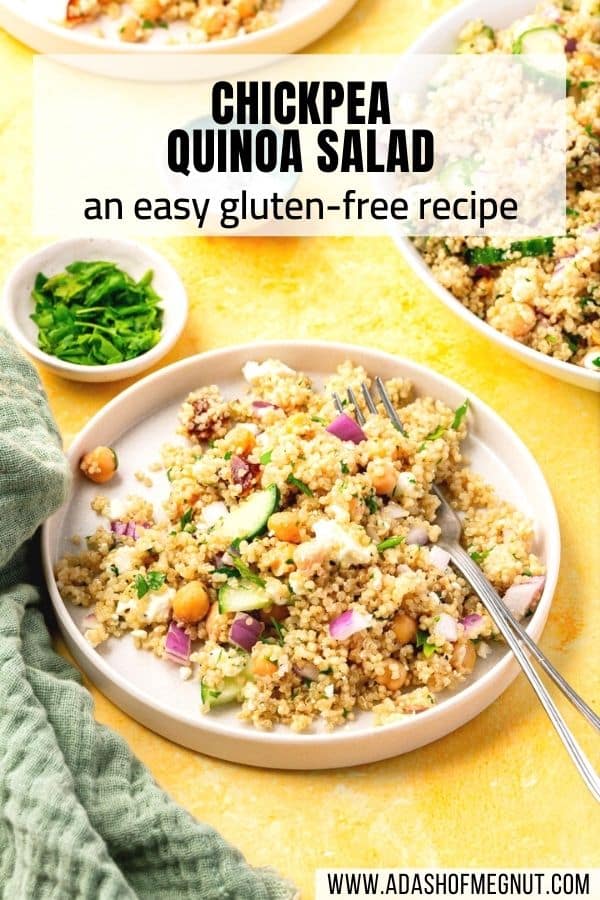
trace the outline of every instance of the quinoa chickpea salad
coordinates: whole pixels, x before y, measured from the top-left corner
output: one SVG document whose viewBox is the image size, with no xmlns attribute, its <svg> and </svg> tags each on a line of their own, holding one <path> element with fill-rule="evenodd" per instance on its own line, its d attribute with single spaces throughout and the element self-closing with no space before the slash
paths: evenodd
<svg viewBox="0 0 600 900">
<path fill-rule="evenodd" d="M 144 484 L 157 477 L 168 479 L 168 496 L 160 510 L 141 496 L 113 499 L 98 495 L 91 506 L 104 521 L 77 551 L 59 560 L 54 574 L 63 600 L 88 608 L 81 627 L 92 646 L 129 634 L 137 646 L 180 668 L 181 678 L 198 680 L 198 708 L 206 714 L 225 704 L 237 704 L 241 718 L 264 730 L 283 724 L 298 732 L 309 731 L 320 720 L 328 729 L 345 724 L 360 711 L 372 711 L 377 725 L 430 708 L 439 692 L 463 682 L 499 636 L 486 611 L 440 547 L 433 483 L 440 483 L 464 520 L 464 544 L 518 618 L 534 610 L 544 586 L 544 567 L 533 552 L 533 524 L 466 466 L 460 447 L 468 432 L 468 401 L 453 409 L 430 397 L 416 396 L 410 381 L 396 377 L 385 384 L 403 425 L 398 431 L 379 406 L 359 427 L 349 406 L 337 413 L 331 394 L 371 381 L 363 368 L 345 361 L 320 391 L 307 376 L 274 359 L 244 364 L 247 395 L 226 400 L 215 385 L 193 391 L 180 407 L 178 431 L 182 442 L 163 445 L 160 460 L 148 463 L 153 476 L 135 473 Z M 101 447 L 82 458 L 82 472 L 99 484 L 110 480 L 119 463 L 111 448 Z"/>
<path fill-rule="evenodd" d="M 104 37 L 106 31 L 115 31 L 120 40 L 129 43 L 144 43 L 154 34 L 161 36 L 161 43 L 179 43 L 183 40 L 192 43 L 201 43 L 232 38 L 257 31 L 274 24 L 282 0 L 128 0 L 67 0 L 64 11 L 64 21 L 67 26 L 73 27 L 96 22 L 99 36 Z"/>
<path fill-rule="evenodd" d="M 566 53 L 567 74 L 567 233 L 560 238 L 542 237 L 513 242 L 492 238 L 416 238 L 415 244 L 439 282 L 476 315 L 502 333 L 546 355 L 600 372 L 600 0 L 565 0 L 554 3 L 541 0 L 531 15 L 514 22 L 509 28 L 495 31 L 480 20 L 468 23 L 459 36 L 459 53 Z"/>
</svg>

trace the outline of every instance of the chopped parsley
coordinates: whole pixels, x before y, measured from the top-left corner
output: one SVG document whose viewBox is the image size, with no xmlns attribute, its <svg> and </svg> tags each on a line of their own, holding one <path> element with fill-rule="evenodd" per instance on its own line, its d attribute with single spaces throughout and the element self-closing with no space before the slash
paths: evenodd
<svg viewBox="0 0 600 900">
<path fill-rule="evenodd" d="M 233 455 L 232 451 L 227 451 L 224 455 L 224 460 L 228 461 L 229 460 L 231 459 Z"/>
<path fill-rule="evenodd" d="M 308 485 L 296 477 L 290 472 L 286 480 L 286 483 L 295 487 L 301 492 L 307 496 L 312 497 L 314 496 L 313 492 Z"/>
<path fill-rule="evenodd" d="M 259 461 L 261 465 L 267 465 L 271 460 L 273 449 L 269 449 L 260 456 Z"/>
<path fill-rule="evenodd" d="M 466 399 L 463 404 L 456 409 L 454 413 L 454 417 L 450 427 L 454 430 L 457 430 L 462 422 L 467 413 L 468 408 L 470 400 Z"/>
<path fill-rule="evenodd" d="M 253 572 L 251 568 L 239 557 L 235 557 L 232 562 L 231 567 L 233 567 L 239 575 L 243 579 L 261 587 L 265 587 L 266 581 Z"/>
<path fill-rule="evenodd" d="M 180 519 L 180 530 L 183 531 L 187 528 L 186 527 L 192 524 L 193 510 L 190 506 L 183 514 Z"/>
<path fill-rule="evenodd" d="M 489 554 L 490 554 L 491 550 L 480 551 L 473 551 L 469 554 L 471 558 L 479 565 L 486 559 Z"/>
<path fill-rule="evenodd" d="M 370 513 L 373 514 L 377 512 L 378 506 L 376 496 L 374 491 L 372 491 L 364 497 L 364 501 Z"/>
<path fill-rule="evenodd" d="M 61 272 L 48 277 L 41 272 L 37 274 L 31 296 L 35 304 L 35 310 L 31 317 L 38 328 L 37 343 L 41 350 L 66 361 L 81 365 L 109 365 L 138 357 L 156 345 L 161 337 L 163 322 L 161 299 L 152 286 L 153 273 L 150 269 L 138 282 L 113 262 L 105 261 L 74 261 Z"/>
<path fill-rule="evenodd" d="M 419 448 L 418 452 L 422 452 L 425 448 L 427 443 L 435 440 L 443 436 L 446 430 L 444 426 L 440 424 L 431 432 L 425 437 L 423 442 Z"/>
<path fill-rule="evenodd" d="M 563 332 L 567 344 L 571 352 L 572 353 L 576 353 L 579 347 L 580 340 L 579 336 L 575 334 L 571 334 L 567 332 Z"/>
<path fill-rule="evenodd" d="M 273 627 L 277 634 L 278 643 L 283 646 L 284 642 L 285 630 L 282 626 L 274 617 L 270 617 L 270 621 Z"/>
<path fill-rule="evenodd" d="M 342 461 L 340 465 L 341 470 L 342 474 L 349 474 L 349 468 L 346 462 Z"/>
<path fill-rule="evenodd" d="M 568 206 L 566 208 L 566 215 L 571 217 L 575 217 L 579 216 L 579 212 L 573 208 Z"/>
<path fill-rule="evenodd" d="M 430 636 L 428 632 L 419 629 L 417 632 L 416 641 L 416 645 L 418 649 L 422 649 L 423 654 L 426 658 L 430 658 L 438 649 L 435 644 L 430 641 Z"/>
<path fill-rule="evenodd" d="M 166 575 L 164 573 L 157 571 L 149 571 L 145 576 L 140 574 L 136 575 L 135 580 L 135 586 L 138 598 L 140 599 L 146 595 L 150 590 L 158 590 L 164 583 L 166 579 Z"/>
<path fill-rule="evenodd" d="M 388 549 L 394 548 L 399 545 L 405 541 L 405 536 L 394 536 L 386 539 L 378 544 L 377 545 L 377 549 L 380 553 Z"/>
<path fill-rule="evenodd" d="M 114 565 L 110 565 L 110 569 L 112 573 L 116 576 L 119 576 L 119 570 L 117 566 L 113 564 Z"/>
<path fill-rule="evenodd" d="M 313 415 L 312 417 L 311 415 L 311 421 L 324 425 L 327 425 L 326 421 L 322 418 L 318 416 Z"/>
</svg>

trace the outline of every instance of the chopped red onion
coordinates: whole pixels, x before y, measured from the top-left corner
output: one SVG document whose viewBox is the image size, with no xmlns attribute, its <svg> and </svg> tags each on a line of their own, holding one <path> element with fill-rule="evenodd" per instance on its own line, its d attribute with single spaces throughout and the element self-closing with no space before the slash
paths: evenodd
<svg viewBox="0 0 600 900">
<path fill-rule="evenodd" d="M 421 526 L 416 526 L 409 531 L 406 537 L 406 545 L 412 545 L 425 546 L 429 541 L 428 535 L 426 529 Z"/>
<path fill-rule="evenodd" d="M 118 536 L 127 536 L 136 539 L 139 537 L 139 532 L 138 527 L 148 527 L 149 523 L 145 523 L 142 525 L 131 520 L 126 522 L 118 520 L 115 520 L 110 523 L 110 530 Z"/>
<path fill-rule="evenodd" d="M 127 532 L 128 523 L 122 521 L 116 520 L 110 522 L 110 530 L 118 536 L 126 536 Z"/>
<path fill-rule="evenodd" d="M 86 629 L 92 628 L 98 624 L 98 621 L 94 613 L 88 613 L 82 620 L 82 626 Z"/>
<path fill-rule="evenodd" d="M 172 661 L 180 665 L 188 665 L 191 648 L 191 639 L 181 627 L 172 622 L 170 622 L 165 645 L 165 652 L 167 657 Z"/>
<path fill-rule="evenodd" d="M 326 430 L 340 439 L 346 441 L 350 441 L 357 444 L 366 439 L 365 433 L 355 421 L 349 416 L 343 413 L 334 419 L 332 423 L 328 426 Z"/>
<path fill-rule="evenodd" d="M 576 38 L 570 37 L 565 40 L 565 53 L 572 53 L 576 51 L 578 46 L 578 42 Z"/>
<path fill-rule="evenodd" d="M 265 401 L 257 400 L 252 402 L 252 407 L 255 415 L 260 418 L 270 411 L 268 410 L 280 409 L 280 407 L 275 404 Z"/>
<path fill-rule="evenodd" d="M 293 668 L 297 675 L 308 680 L 313 681 L 317 680 L 320 673 L 317 667 L 312 662 L 303 662 L 300 664 L 294 664 Z"/>
<path fill-rule="evenodd" d="M 484 625 L 484 620 L 482 616 L 478 614 L 470 614 L 461 619 L 460 621 L 464 629 L 464 633 L 467 638 L 472 640 L 476 638 L 480 635 Z"/>
<path fill-rule="evenodd" d="M 545 576 L 533 576 L 524 582 L 512 585 L 505 593 L 503 597 L 503 601 L 516 618 L 520 619 L 536 604 L 542 593 L 545 583 Z"/>
<path fill-rule="evenodd" d="M 252 648 L 258 641 L 265 627 L 263 623 L 247 613 L 238 613 L 235 618 L 231 626 L 229 633 L 229 641 L 244 650 L 250 652 Z"/>
<path fill-rule="evenodd" d="M 478 280 L 485 277 L 490 277 L 493 273 L 493 269 L 489 266 L 482 265 L 478 265 L 475 270 L 473 274 L 473 279 Z"/>
<path fill-rule="evenodd" d="M 430 562 L 437 568 L 442 571 L 446 569 L 450 560 L 450 554 L 437 545 L 433 545 L 429 550 L 429 554 Z"/>
<path fill-rule="evenodd" d="M 329 627 L 330 635 L 335 639 L 340 641 L 345 640 L 354 634 L 371 626 L 373 621 L 373 616 L 369 614 L 364 614 L 357 611 L 356 609 L 347 610 L 338 617 L 330 622 Z"/>
<path fill-rule="evenodd" d="M 456 621 L 447 613 L 441 613 L 435 620 L 431 632 L 433 636 L 448 642 L 455 642 L 458 638 L 458 630 Z"/>
</svg>

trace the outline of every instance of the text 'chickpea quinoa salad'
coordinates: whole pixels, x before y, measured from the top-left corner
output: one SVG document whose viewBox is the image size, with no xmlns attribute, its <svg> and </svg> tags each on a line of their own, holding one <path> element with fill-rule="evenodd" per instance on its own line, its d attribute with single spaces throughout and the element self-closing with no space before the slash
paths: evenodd
<svg viewBox="0 0 600 900">
<path fill-rule="evenodd" d="M 532 551 L 532 524 L 464 464 L 460 446 L 467 434 L 468 402 L 453 410 L 432 397 L 415 397 L 407 379 L 391 379 L 386 385 L 404 427 L 398 431 L 380 408 L 359 428 L 349 406 L 339 415 L 330 395 L 371 382 L 363 369 L 345 361 L 321 391 L 314 389 L 309 378 L 277 360 L 247 363 L 243 369 L 249 394 L 233 400 L 224 399 L 216 386 L 203 387 L 190 394 L 181 407 L 179 431 L 187 443 L 162 447 L 161 462 L 150 465 L 169 481 L 169 495 L 161 511 L 139 496 L 117 501 L 98 495 L 91 506 L 106 522 L 87 538 L 86 550 L 59 560 L 55 572 L 62 598 L 90 609 L 82 625 L 92 645 L 130 633 L 136 645 L 180 667 L 182 678 L 198 680 L 198 703 L 204 712 L 227 703 L 238 704 L 240 717 L 265 730 L 279 723 L 304 732 L 320 719 L 330 728 L 344 724 L 360 710 L 372 710 L 378 724 L 431 707 L 437 693 L 462 681 L 489 652 L 498 632 L 466 582 L 450 568 L 448 555 L 437 546 L 435 482 L 442 483 L 456 509 L 463 515 L 465 545 L 516 616 L 523 617 L 535 607 L 544 586 L 544 568 Z M 102 446 L 84 457 L 80 468 L 95 482 L 109 481 L 119 464 L 115 452 Z"/>
<path fill-rule="evenodd" d="M 566 54 L 567 86 L 567 196 L 566 200 L 567 234 L 559 238 L 541 237 L 514 242 L 482 238 L 417 238 L 414 242 L 439 282 L 471 311 L 500 332 L 548 356 L 600 372 L 600 0 L 566 0 L 554 3 L 542 0 L 531 15 L 517 21 L 508 28 L 496 31 L 480 20 L 469 23 L 460 34 L 458 52 L 473 53 Z M 544 127 L 533 115 L 534 127 Z"/>
</svg>

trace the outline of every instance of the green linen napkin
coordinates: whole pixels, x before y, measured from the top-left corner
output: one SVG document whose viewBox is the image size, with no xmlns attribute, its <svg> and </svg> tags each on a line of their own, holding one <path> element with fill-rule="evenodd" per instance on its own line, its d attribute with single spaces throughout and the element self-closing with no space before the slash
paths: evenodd
<svg viewBox="0 0 600 900">
<path fill-rule="evenodd" d="M 14 900 L 37 900 L 163 898 L 214 898 L 225 900 L 276 900 L 298 896 L 295 888 L 269 869 L 251 869 L 240 854 L 209 827 L 195 821 L 156 785 L 152 777 L 118 736 L 93 720 L 91 695 L 82 687 L 79 673 L 52 649 L 35 581 L 40 580 L 38 553 L 29 541 L 42 521 L 61 505 L 68 493 L 68 468 L 60 447 L 60 438 L 35 371 L 0 328 L 0 896 Z"/>
</svg>

